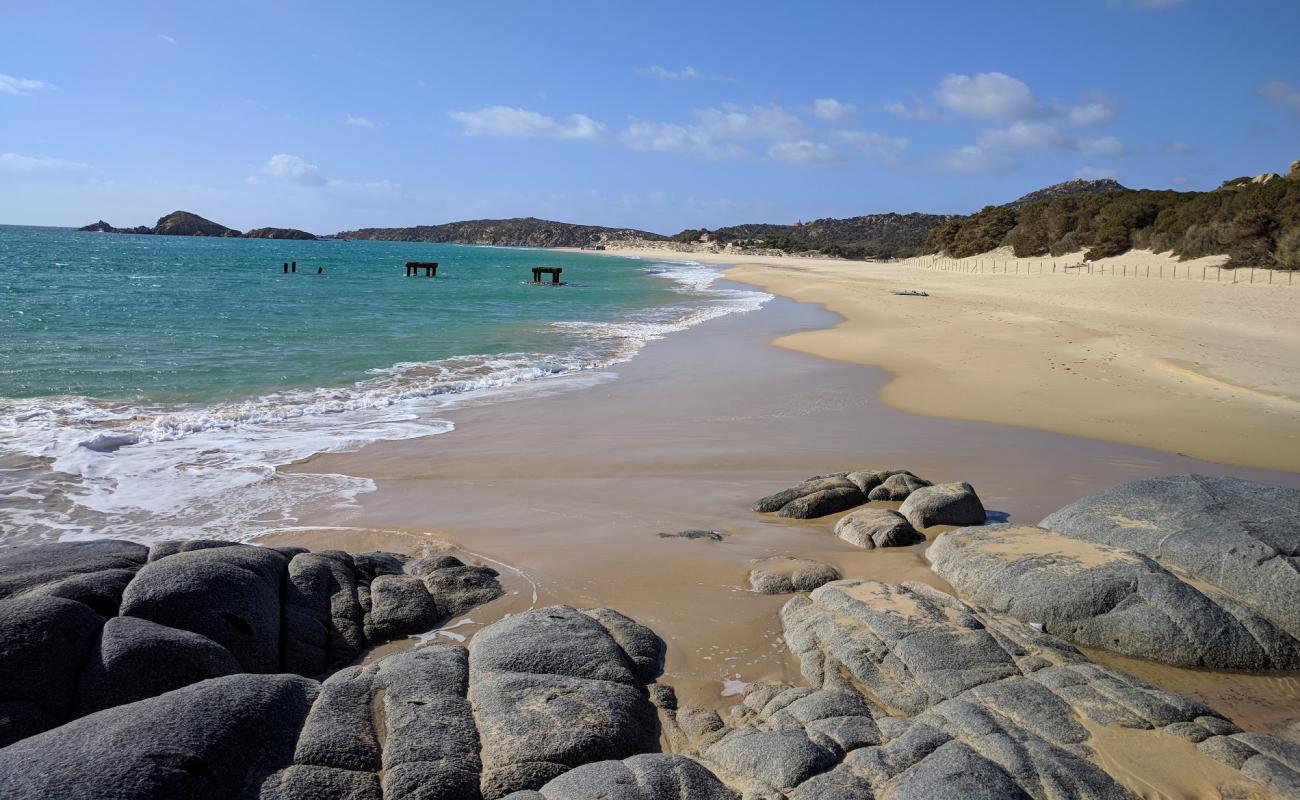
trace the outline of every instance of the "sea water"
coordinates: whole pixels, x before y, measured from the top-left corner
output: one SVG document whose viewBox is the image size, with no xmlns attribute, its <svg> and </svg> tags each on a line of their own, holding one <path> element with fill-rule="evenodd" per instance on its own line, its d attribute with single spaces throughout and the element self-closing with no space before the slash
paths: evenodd
<svg viewBox="0 0 1300 800">
<path fill-rule="evenodd" d="M 374 441 L 434 435 L 452 429 L 444 413 L 456 405 L 513 393 L 569 389 L 609 379 L 608 367 L 631 358 L 645 343 L 718 316 L 757 308 L 768 298 L 763 293 L 711 287 L 718 273 L 700 265 L 537 250 L 414 243 L 252 240 L 83 233 L 65 229 L 0 226 L 0 542 L 115 536 L 145 541 L 197 537 L 247 538 L 263 530 L 294 524 L 301 508 L 351 503 L 371 482 L 350 476 L 286 474 L 275 468 L 318 453 L 352 450 Z M 565 286 L 530 286 L 533 266 L 561 266 Z M 404 277 L 406 261 L 437 261 L 437 277 Z M 298 272 L 285 275 L 281 264 L 293 261 Z"/>
</svg>

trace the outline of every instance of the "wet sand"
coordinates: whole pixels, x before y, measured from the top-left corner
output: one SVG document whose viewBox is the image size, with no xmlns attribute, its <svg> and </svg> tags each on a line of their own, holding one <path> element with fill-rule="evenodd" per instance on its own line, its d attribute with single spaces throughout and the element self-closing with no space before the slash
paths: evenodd
<svg viewBox="0 0 1300 800">
<path fill-rule="evenodd" d="M 361 495 L 356 509 L 319 509 L 303 516 L 305 528 L 348 527 L 293 534 L 353 550 L 455 546 L 503 562 L 520 571 L 509 596 L 467 614 L 474 624 L 453 629 L 458 635 L 534 604 L 529 586 L 536 584 L 537 604 L 609 605 L 654 628 L 669 646 L 665 678 L 688 704 L 727 706 L 726 681 L 802 681 L 781 640 L 778 610 L 788 598 L 747 592 L 746 575 L 756 560 L 782 555 L 824 560 L 847 577 L 921 581 L 950 590 L 923 562 L 923 545 L 895 550 L 861 551 L 832 535 L 837 515 L 803 523 L 752 513 L 750 502 L 812 474 L 857 467 L 906 467 L 934 480 L 971 480 L 996 518 L 1028 523 L 1083 495 L 1138 477 L 1194 471 L 1224 473 L 1300 487 L 1300 475 L 1214 465 L 1162 452 L 985 423 L 937 419 L 898 412 L 878 400 L 889 376 L 876 369 L 815 358 L 767 345 L 773 337 L 832 326 L 838 318 L 819 307 L 778 298 L 756 313 L 723 318 L 648 346 L 636 359 L 617 368 L 617 378 L 596 386 L 535 397 L 525 394 L 445 413 L 458 427 L 451 433 L 421 439 L 373 444 L 355 453 L 318 456 L 292 468 L 296 473 L 335 472 L 373 478 L 377 491 Z M 688 529 L 717 530 L 722 541 L 660 537 Z"/>
<path fill-rule="evenodd" d="M 894 376 L 881 397 L 899 409 L 941 417 L 989 421 L 1182 453 L 1210 461 L 1300 471 L 1300 289 L 1287 274 L 1262 269 L 1251 284 L 1249 271 L 1224 271 L 1220 282 L 1214 258 L 1185 262 L 1139 250 L 1095 263 L 1091 275 L 1063 269 L 1082 256 L 1052 259 L 1015 259 L 1001 252 L 929 269 L 930 259 L 877 263 L 823 259 L 620 250 L 613 254 L 739 264 L 726 274 L 787 297 L 823 304 L 845 318 L 834 326 L 778 339 L 777 345 L 816 355 L 882 367 Z M 894 290 L 924 290 L 929 297 L 897 296 Z"/>
</svg>

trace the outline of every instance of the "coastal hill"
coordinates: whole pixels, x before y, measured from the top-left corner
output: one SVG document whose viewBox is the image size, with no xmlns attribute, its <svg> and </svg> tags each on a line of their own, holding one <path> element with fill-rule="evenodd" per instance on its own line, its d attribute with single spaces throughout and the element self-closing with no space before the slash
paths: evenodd
<svg viewBox="0 0 1300 800">
<path fill-rule="evenodd" d="M 1135 248 L 1170 253 L 1183 259 L 1214 255 L 1229 255 L 1228 266 L 1300 269 L 1300 161 L 1296 161 L 1285 176 L 1274 173 L 1232 179 L 1210 192 L 1182 192 L 1167 190 L 1133 190 L 1118 186 L 1097 186 L 1105 182 L 1071 182 L 1035 192 L 1007 205 L 987 207 L 969 216 L 950 219 L 931 232 L 922 252 L 965 258 L 1009 246 L 1017 257 L 1059 256 L 1084 250 L 1083 258 L 1094 259 L 1116 256 Z"/>
<path fill-rule="evenodd" d="M 954 217 L 919 213 L 900 214 L 887 213 L 860 216 L 842 219 L 826 218 L 792 224 L 749 224 L 726 227 L 715 230 L 687 230 L 672 237 L 674 241 L 686 243 L 716 243 L 734 248 L 755 249 L 776 249 L 791 253 L 815 253 L 828 256 L 850 258 L 883 258 L 913 255 L 922 247 L 933 229 Z"/>
<path fill-rule="evenodd" d="M 310 233 L 295 229 L 271 228 L 259 228 L 245 234 L 192 213 L 179 210 L 161 217 L 153 227 L 141 226 L 129 228 L 117 228 L 102 220 L 78 229 L 84 232 L 127 233 L 149 235 L 217 237 L 226 238 L 251 238 L 315 240 L 316 236 Z"/>
<path fill-rule="evenodd" d="M 1089 180 L 1077 179 L 1059 183 L 1028 193 L 1006 205 L 1016 208 L 1021 208 L 1035 203 L 1046 202 L 1062 197 L 1103 193 L 1114 191 L 1130 191 L 1113 179 Z"/>
<path fill-rule="evenodd" d="M 337 233 L 335 238 L 353 240 L 368 240 L 532 247 L 585 247 L 619 242 L 640 241 L 660 241 L 666 239 L 663 235 L 627 228 L 614 228 L 558 222 L 530 217 L 493 220 L 487 219 L 400 228 L 368 228 Z"/>
</svg>

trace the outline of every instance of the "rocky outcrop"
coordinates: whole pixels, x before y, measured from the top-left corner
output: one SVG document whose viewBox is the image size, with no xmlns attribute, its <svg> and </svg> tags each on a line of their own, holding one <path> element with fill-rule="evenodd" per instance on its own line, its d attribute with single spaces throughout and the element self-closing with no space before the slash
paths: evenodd
<svg viewBox="0 0 1300 800">
<path fill-rule="evenodd" d="M 639 755 L 620 761 L 603 761 L 576 768 L 545 784 L 540 790 L 514 792 L 505 800 L 635 800 L 740 800 L 740 795 L 732 791 L 697 761 L 679 755 L 654 753 Z"/>
<path fill-rule="evenodd" d="M 1183 475 L 1130 482 L 1072 503 L 1044 519 L 1039 526 L 1060 535 L 1144 554 L 1163 566 L 1211 586 L 1263 616 L 1294 637 L 1300 638 L 1300 577 L 1300 491 L 1233 478 Z"/>
<path fill-rule="evenodd" d="M 925 542 L 925 537 L 904 516 L 896 511 L 880 508 L 862 508 L 849 513 L 836 522 L 835 532 L 840 538 L 864 549 L 873 549 L 879 547 L 901 547 Z"/>
<path fill-rule="evenodd" d="M 451 556 L 417 562 L 421 575 L 405 574 L 402 562 L 392 554 L 315 553 L 211 541 L 159 544 L 151 549 L 131 542 L 103 540 L 14 547 L 0 550 L 0 747 L 87 714 L 152 697 L 201 681 L 241 673 L 291 673 L 320 677 L 353 661 L 366 648 L 400 636 L 424 631 L 502 593 L 494 569 L 467 565 Z"/>
<path fill-rule="evenodd" d="M 961 529 L 941 535 L 925 554 L 935 569 L 964 599 L 1042 626 L 1043 630 L 1075 643 L 1186 667 L 1241 670 L 1300 669 L 1300 642 L 1265 618 L 1222 593 L 1190 585 L 1152 559 L 1132 551 L 1063 537 L 1037 528 L 1000 525 Z"/>
<path fill-rule="evenodd" d="M 777 557 L 763 561 L 749 573 L 748 580 L 751 591 L 763 594 L 786 594 L 796 592 L 809 592 L 829 582 L 840 579 L 840 573 L 835 568 L 821 562 L 799 558 Z"/>
<path fill-rule="evenodd" d="M 585 247 L 600 244 L 635 241 L 661 241 L 665 238 L 658 234 L 627 228 L 612 228 L 551 221 L 528 217 L 524 218 L 475 220 L 401 228 L 371 228 L 340 232 L 335 237 L 340 239 L 448 243 L 500 246 L 550 247 Z"/>
<path fill-rule="evenodd" d="M 898 510 L 917 529 L 940 525 L 982 525 L 986 518 L 985 508 L 971 485 L 965 482 L 918 487 L 910 492 Z"/>
<path fill-rule="evenodd" d="M 1297 786 L 1300 747 L 1270 736 L 1245 733 L 1204 706 L 1092 663 L 1065 643 L 1017 622 L 994 616 L 919 583 L 891 584 L 853 580 L 835 582 L 789 601 L 781 612 L 786 641 L 798 657 L 808 686 L 755 684 L 726 718 L 712 711 L 677 707 L 671 698 L 662 703 L 674 751 L 692 755 L 745 797 L 805 799 L 818 798 L 1127 798 L 1132 795 L 1096 764 L 1091 729 L 1115 726 L 1190 738 L 1206 757 L 1222 761 L 1285 796 Z"/>
<path fill-rule="evenodd" d="M 317 240 L 316 235 L 297 229 L 265 227 L 242 233 L 187 211 L 175 211 L 159 219 L 154 226 L 139 226 L 128 228 L 117 228 L 102 220 L 76 230 L 85 232 L 124 233 L 150 235 L 189 236 L 232 238 L 251 238 L 297 240 Z"/>
<path fill-rule="evenodd" d="M 900 471 L 886 477 L 881 483 L 869 492 L 868 499 L 872 501 L 903 501 L 915 490 L 932 485 L 929 481 L 918 477 L 907 471 Z"/>
<path fill-rule="evenodd" d="M 288 240 L 318 240 L 317 235 L 298 229 L 284 228 L 264 227 L 254 229 L 244 232 L 244 238 Z"/>
</svg>

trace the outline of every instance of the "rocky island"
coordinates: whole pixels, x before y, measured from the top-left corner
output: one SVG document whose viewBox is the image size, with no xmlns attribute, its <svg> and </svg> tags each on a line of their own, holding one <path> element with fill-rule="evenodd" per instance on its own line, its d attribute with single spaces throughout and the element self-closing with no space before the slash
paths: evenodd
<svg viewBox="0 0 1300 800">
<path fill-rule="evenodd" d="M 251 238 L 305 240 L 314 240 L 318 238 L 313 234 L 295 229 L 263 227 L 242 233 L 187 211 L 175 211 L 160 218 L 153 227 L 139 226 L 131 228 L 117 228 L 102 220 L 78 229 L 83 232 L 120 233 L 151 235 L 215 237 L 228 238 Z"/>
</svg>

